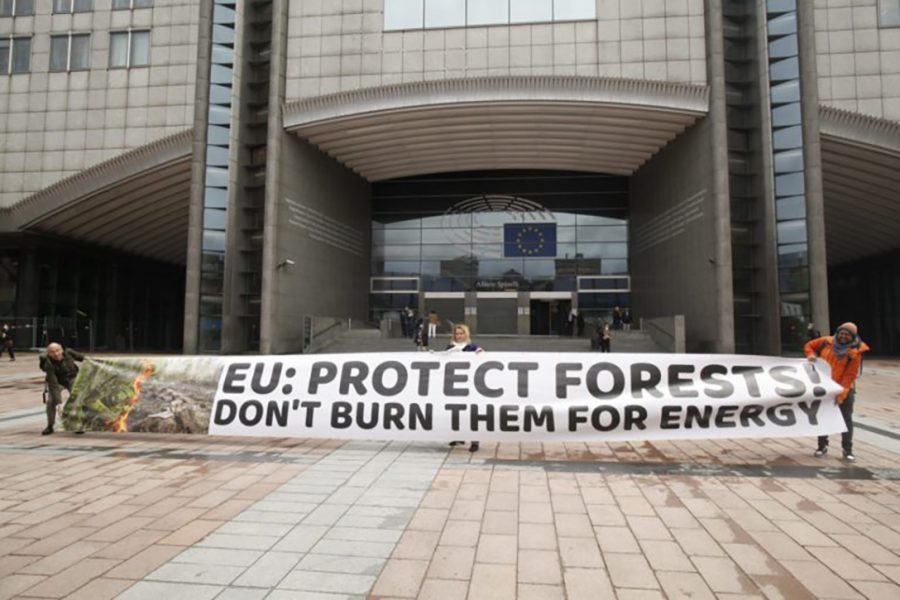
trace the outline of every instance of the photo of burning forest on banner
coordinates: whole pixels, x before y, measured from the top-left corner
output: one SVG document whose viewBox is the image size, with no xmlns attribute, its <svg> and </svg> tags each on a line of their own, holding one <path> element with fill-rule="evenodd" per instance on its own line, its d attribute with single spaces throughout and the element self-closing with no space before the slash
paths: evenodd
<svg viewBox="0 0 900 600">
<path fill-rule="evenodd" d="M 135 359 L 89 359 L 84 362 L 63 413 L 63 427 L 68 431 L 150 432 L 163 433 L 208 433 L 210 417 L 215 392 L 224 362 L 219 357 L 156 357 Z"/>
</svg>

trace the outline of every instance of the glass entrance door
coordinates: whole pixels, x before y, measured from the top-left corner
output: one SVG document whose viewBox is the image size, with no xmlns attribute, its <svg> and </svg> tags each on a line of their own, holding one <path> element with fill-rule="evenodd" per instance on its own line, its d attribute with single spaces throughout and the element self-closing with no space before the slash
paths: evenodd
<svg viewBox="0 0 900 600">
<path fill-rule="evenodd" d="M 550 300 L 546 299 L 534 299 L 530 300 L 531 335 L 567 335 L 568 316 L 571 308 L 571 300 L 561 299 Z"/>
</svg>

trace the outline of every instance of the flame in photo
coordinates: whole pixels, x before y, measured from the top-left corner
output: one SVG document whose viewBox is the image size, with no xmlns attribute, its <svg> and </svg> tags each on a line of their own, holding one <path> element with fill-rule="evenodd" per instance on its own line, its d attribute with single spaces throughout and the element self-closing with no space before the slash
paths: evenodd
<svg viewBox="0 0 900 600">
<path fill-rule="evenodd" d="M 134 394 L 131 399 L 129 405 L 126 409 L 112 424 L 112 430 L 116 432 L 127 432 L 127 421 L 130 413 L 139 400 L 141 391 L 143 386 L 143 383 L 153 375 L 155 368 L 151 362 L 146 361 L 141 364 L 141 373 L 134 379 L 133 386 Z"/>
</svg>

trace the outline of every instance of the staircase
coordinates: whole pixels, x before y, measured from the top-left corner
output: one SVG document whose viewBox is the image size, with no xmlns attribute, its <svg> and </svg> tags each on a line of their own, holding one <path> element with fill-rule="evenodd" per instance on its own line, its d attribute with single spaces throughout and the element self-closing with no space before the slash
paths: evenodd
<svg viewBox="0 0 900 600">
<path fill-rule="evenodd" d="M 475 342 L 487 351 L 494 352 L 590 352 L 590 339 L 580 338 L 545 336 L 475 335 Z M 398 338 L 382 338 L 379 329 L 354 329 L 343 333 L 324 345 L 317 353 L 390 352 L 403 352 L 416 351 L 416 347 L 412 339 Z M 645 331 L 613 331 L 612 352 L 645 353 L 654 353 L 663 352 Z M 436 343 L 430 347 L 434 350 L 443 350 L 449 342 L 449 334 L 441 334 Z"/>
</svg>

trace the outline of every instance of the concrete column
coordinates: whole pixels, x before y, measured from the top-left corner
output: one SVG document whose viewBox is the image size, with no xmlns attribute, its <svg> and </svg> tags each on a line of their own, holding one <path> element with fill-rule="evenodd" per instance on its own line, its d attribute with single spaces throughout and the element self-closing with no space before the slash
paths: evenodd
<svg viewBox="0 0 900 600">
<path fill-rule="evenodd" d="M 708 84 L 710 89 L 709 106 L 711 157 L 709 168 L 711 198 L 710 207 L 713 212 L 713 244 L 710 268 L 714 270 L 716 289 L 709 291 L 715 294 L 717 327 L 717 337 L 714 348 L 716 352 L 728 353 L 734 351 L 734 321 L 731 244 L 731 228 L 726 109 L 722 0 L 705 0 L 705 12 Z"/>
<path fill-rule="evenodd" d="M 288 276 L 284 269 L 276 269 L 279 260 L 277 256 L 279 228 L 278 223 L 279 216 L 278 205 L 281 189 L 281 166 L 283 150 L 283 114 L 282 109 L 285 93 L 285 72 L 288 16 L 288 0 L 274 0 L 272 4 L 272 33 L 270 58 L 267 151 L 264 232 L 262 267 L 260 335 L 260 351 L 264 354 L 274 353 L 279 305 L 278 278 Z"/>
<path fill-rule="evenodd" d="M 518 335 L 531 335 L 530 318 L 530 292 L 519 292 L 518 296 L 517 307 L 518 316 L 517 317 L 517 331 Z"/>
<path fill-rule="evenodd" d="M 464 299 L 464 322 L 469 327 L 472 334 L 477 334 L 478 330 L 477 292 L 473 291 L 466 291 Z"/>
<path fill-rule="evenodd" d="M 199 345 L 199 312 L 200 278 L 202 250 L 203 191 L 204 193 L 207 126 L 207 115 L 209 99 L 209 78 L 212 17 L 212 0 L 200 0 L 200 11 L 198 31 L 198 52 L 195 91 L 192 154 L 189 219 L 185 282 L 185 296 L 183 342 L 183 353 L 188 354 L 197 354 Z"/>
<path fill-rule="evenodd" d="M 813 2 L 797 2 L 801 81 L 801 99 L 803 130 L 807 220 L 807 228 L 812 320 L 822 332 L 830 331 L 828 300 L 827 261 L 825 237 L 825 226 L 820 131 L 814 13 Z"/>
</svg>

